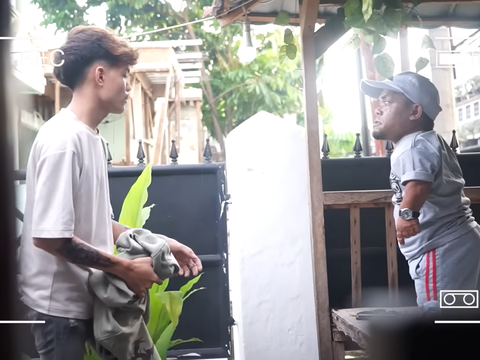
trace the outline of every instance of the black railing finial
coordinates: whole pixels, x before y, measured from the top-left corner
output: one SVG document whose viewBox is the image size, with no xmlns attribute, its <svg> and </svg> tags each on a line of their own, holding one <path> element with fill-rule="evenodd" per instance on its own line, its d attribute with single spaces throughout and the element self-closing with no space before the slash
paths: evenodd
<svg viewBox="0 0 480 360">
<path fill-rule="evenodd" d="M 386 143 L 385 150 L 386 148 L 386 155 L 387 157 L 391 157 L 392 154 L 394 149 L 393 143 L 389 140 Z"/>
<path fill-rule="evenodd" d="M 450 144 L 450 147 L 454 153 L 457 153 L 457 150 L 459 146 L 458 141 L 456 135 L 456 130 L 452 130 L 452 136 Z"/>
<path fill-rule="evenodd" d="M 212 153 L 210 145 L 210 140 L 208 137 L 206 140 L 206 144 L 203 155 L 204 159 L 204 163 L 211 163 L 212 161 Z"/>
<path fill-rule="evenodd" d="M 362 157 L 362 152 L 363 150 L 360 139 L 360 133 L 357 133 L 355 143 L 353 149 L 355 158 L 359 158 Z"/>
<path fill-rule="evenodd" d="M 106 142 L 107 154 L 107 166 L 110 167 L 112 166 L 112 156 L 109 148 L 109 144 L 110 143 Z"/>
<path fill-rule="evenodd" d="M 171 165 L 177 165 L 178 163 L 178 154 L 175 143 L 175 140 L 171 140 L 171 152 L 170 150 Z"/>
<path fill-rule="evenodd" d="M 327 135 L 328 134 L 324 134 L 324 139 L 321 151 L 322 151 L 323 155 L 322 159 L 328 159 L 331 157 L 329 156 L 330 150 L 328 142 Z"/>
<path fill-rule="evenodd" d="M 138 142 L 139 143 L 137 153 L 138 165 L 144 166 L 145 164 L 145 153 L 143 147 L 143 143 L 142 139 L 139 139 Z"/>
</svg>

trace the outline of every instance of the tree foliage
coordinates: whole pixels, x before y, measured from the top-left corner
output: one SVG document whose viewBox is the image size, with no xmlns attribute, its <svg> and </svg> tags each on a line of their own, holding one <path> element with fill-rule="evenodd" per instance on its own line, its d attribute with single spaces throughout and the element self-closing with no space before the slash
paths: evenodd
<svg viewBox="0 0 480 360">
<path fill-rule="evenodd" d="M 197 50 L 203 51 L 209 55 L 209 60 L 204 62 L 204 81 L 198 86 L 202 88 L 204 99 L 202 107 L 204 123 L 215 138 L 223 145 L 223 137 L 232 129 L 259 111 L 264 110 L 277 115 L 298 114 L 302 120 L 302 105 L 300 59 L 286 60 L 279 57 L 280 48 L 284 42 L 284 34 L 280 29 L 266 35 L 254 35 L 256 27 L 252 27 L 252 33 L 259 44 L 257 58 L 248 65 L 240 64 L 236 54 L 241 41 L 242 28 L 241 24 L 232 25 L 221 29 L 215 20 L 207 23 L 198 23 L 152 34 L 131 38 L 135 41 L 189 39 L 198 38 L 203 40 L 203 46 Z M 107 26 L 116 31 L 118 35 L 131 35 L 181 24 L 201 18 L 204 8 L 211 6 L 211 0 L 193 0 L 183 3 L 183 9 L 176 11 L 169 2 L 148 0 L 68 0 L 32 0 L 45 13 L 45 19 L 42 25 L 54 24 L 58 30 L 68 31 L 75 26 L 88 24 L 86 18 L 89 9 L 104 3 L 108 6 L 107 17 Z"/>
</svg>

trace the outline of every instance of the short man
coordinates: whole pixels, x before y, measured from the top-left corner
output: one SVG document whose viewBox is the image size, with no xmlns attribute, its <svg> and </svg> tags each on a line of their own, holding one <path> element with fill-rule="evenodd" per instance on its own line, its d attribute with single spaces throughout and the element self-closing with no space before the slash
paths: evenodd
<svg viewBox="0 0 480 360">
<path fill-rule="evenodd" d="M 109 113 L 124 113 L 130 87 L 127 80 L 130 67 L 137 62 L 138 54 L 126 43 L 101 28 L 79 26 L 72 30 L 62 48 L 61 57 L 56 63 L 64 63 L 54 70 L 56 78 L 74 92 L 70 104 L 47 122 L 40 130 L 31 150 L 26 179 L 27 192 L 23 231 L 20 252 L 20 284 L 22 301 L 31 309 L 29 317 L 33 320 L 45 320 L 46 324 L 34 324 L 32 330 L 41 360 L 83 360 L 85 342 L 93 339 L 92 307 L 93 299 L 87 286 L 88 276 L 93 271 L 105 271 L 121 277 L 132 290 L 141 296 L 155 283 L 162 283 L 153 271 L 151 258 L 142 258 L 131 261 L 114 257 L 113 244 L 125 228 L 112 220 L 105 143 L 96 128 Z M 181 268 L 180 275 L 197 275 L 202 269 L 201 262 L 191 249 L 169 238 L 168 243 Z"/>
<path fill-rule="evenodd" d="M 395 206 L 394 214 L 399 246 L 409 264 L 410 274 L 415 283 L 418 305 L 427 308 L 438 308 L 440 290 L 480 290 L 480 227 L 475 220 L 470 209 L 470 200 L 463 195 L 465 182 L 456 156 L 442 137 L 433 130 L 435 120 L 441 109 L 438 89 L 426 78 L 413 72 L 403 72 L 384 82 L 362 81 L 361 90 L 368 96 L 379 99 L 380 105 L 375 112 L 376 116 L 373 127 L 373 138 L 380 140 L 390 140 L 396 145 L 391 158 L 391 170 L 390 181 L 394 194 L 392 200 Z"/>
</svg>

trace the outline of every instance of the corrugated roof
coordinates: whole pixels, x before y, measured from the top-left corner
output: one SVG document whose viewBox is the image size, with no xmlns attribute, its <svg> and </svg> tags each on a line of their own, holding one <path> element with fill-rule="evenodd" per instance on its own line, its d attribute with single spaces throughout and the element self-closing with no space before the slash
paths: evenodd
<svg viewBox="0 0 480 360">
<path fill-rule="evenodd" d="M 480 3 L 474 2 L 461 1 L 456 3 L 450 2 L 425 2 L 415 7 L 423 23 L 416 22 L 411 25 L 415 26 L 431 27 L 446 26 L 452 26 L 470 28 L 480 28 Z M 298 0 L 259 0 L 253 7 L 248 14 L 252 24 L 263 24 L 273 22 L 280 11 L 284 11 L 289 12 L 292 24 L 298 23 L 299 11 L 299 4 Z M 256 0 L 216 0 L 213 9 L 213 13 L 217 18 L 221 18 L 239 8 L 250 6 Z M 335 15 L 341 4 L 331 4 L 322 4 L 319 6 L 318 17 L 319 21 L 324 20 Z M 237 20 L 242 21 L 243 17 Z M 227 11 L 228 4 L 230 4 Z"/>
</svg>

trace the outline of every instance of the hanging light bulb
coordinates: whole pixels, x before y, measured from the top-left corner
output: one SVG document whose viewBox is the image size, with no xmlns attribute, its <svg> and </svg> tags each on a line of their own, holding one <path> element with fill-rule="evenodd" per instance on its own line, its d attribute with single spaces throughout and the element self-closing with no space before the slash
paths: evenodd
<svg viewBox="0 0 480 360">
<path fill-rule="evenodd" d="M 237 55 L 240 62 L 245 63 L 249 63 L 255 59 L 256 55 L 256 50 L 254 46 L 253 46 L 250 29 L 250 22 L 247 16 L 245 16 L 243 31 L 243 40 L 238 50 Z"/>
</svg>

